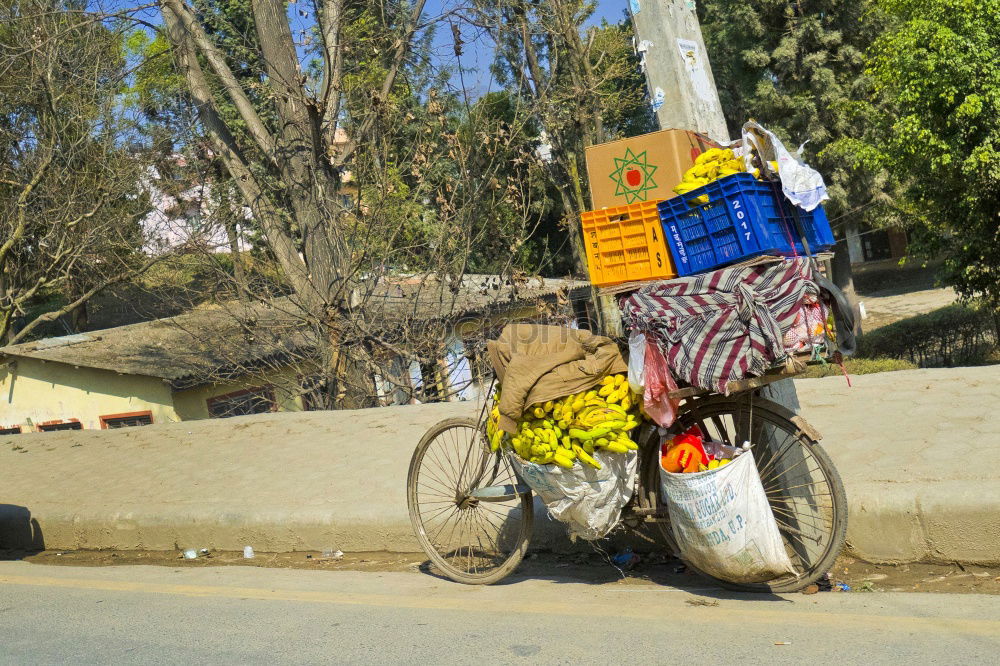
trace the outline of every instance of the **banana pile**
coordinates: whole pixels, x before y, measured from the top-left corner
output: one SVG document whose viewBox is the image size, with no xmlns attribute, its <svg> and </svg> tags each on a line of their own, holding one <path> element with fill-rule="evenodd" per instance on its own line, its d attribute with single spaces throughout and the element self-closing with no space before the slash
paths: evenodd
<svg viewBox="0 0 1000 666">
<path fill-rule="evenodd" d="M 605 376 L 599 388 L 567 396 L 559 400 L 533 405 L 518 422 L 518 434 L 511 436 L 499 428 L 499 409 L 494 405 L 486 426 L 491 448 L 495 451 L 504 445 L 523 459 L 538 464 L 554 464 L 569 469 L 578 462 L 600 469 L 602 465 L 591 455 L 598 449 L 613 453 L 624 453 L 637 450 L 638 446 L 627 434 L 640 424 L 638 395 L 632 393 L 624 374 Z M 499 391 L 494 398 L 499 401 Z"/>
<path fill-rule="evenodd" d="M 682 182 L 672 190 L 680 196 L 720 178 L 746 171 L 743 159 L 736 157 L 731 149 L 712 148 L 697 157 L 694 164 L 684 175 Z M 700 204 L 708 203 L 707 195 L 703 195 L 694 199 Z M 754 176 L 759 178 L 759 170 L 753 169 Z"/>
</svg>

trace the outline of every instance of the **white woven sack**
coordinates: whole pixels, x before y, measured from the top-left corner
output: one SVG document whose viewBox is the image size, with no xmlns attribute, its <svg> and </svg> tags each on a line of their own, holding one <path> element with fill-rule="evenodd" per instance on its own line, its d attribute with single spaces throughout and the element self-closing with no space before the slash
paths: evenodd
<svg viewBox="0 0 1000 666">
<path fill-rule="evenodd" d="M 636 479 L 638 455 L 634 452 L 620 454 L 597 451 L 592 456 L 603 466 L 598 470 L 588 465 L 576 464 L 570 470 L 553 464 L 540 465 L 523 460 L 511 451 L 508 456 L 526 484 L 540 497 L 553 518 L 566 524 L 571 536 L 589 540 L 596 540 L 608 534 L 619 522 L 622 510 L 632 496 Z"/>
<path fill-rule="evenodd" d="M 679 556 L 704 573 L 722 580 L 742 583 L 763 582 L 794 572 L 758 474 L 751 451 L 747 451 L 725 466 L 698 473 L 669 473 L 660 468 L 661 485 L 675 539 L 681 551 Z"/>
</svg>

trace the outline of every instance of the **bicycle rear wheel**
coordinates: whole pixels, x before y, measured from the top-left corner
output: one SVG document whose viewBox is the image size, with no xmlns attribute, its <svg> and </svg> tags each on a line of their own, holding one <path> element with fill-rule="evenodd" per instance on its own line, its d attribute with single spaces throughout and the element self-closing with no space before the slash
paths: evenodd
<svg viewBox="0 0 1000 666">
<path fill-rule="evenodd" d="M 533 522 L 532 497 L 530 489 L 520 484 L 505 456 L 491 451 L 483 429 L 472 419 L 448 419 L 435 425 L 424 435 L 413 454 L 407 481 L 408 508 L 416 536 L 433 564 L 441 573 L 454 581 L 469 584 L 490 584 L 501 580 L 518 566 L 528 548 Z"/>
<path fill-rule="evenodd" d="M 707 438 L 737 446 L 748 440 L 752 443 L 756 465 L 795 574 L 764 583 L 744 584 L 719 581 L 726 587 L 741 590 L 783 592 L 798 590 L 814 582 L 830 569 L 845 543 L 847 523 L 846 493 L 839 475 L 828 455 L 817 442 L 810 427 L 792 412 L 774 403 L 749 394 L 728 397 L 717 396 L 689 401 L 671 430 L 678 432 L 697 425 Z M 644 480 L 648 488 L 659 488 L 659 446 L 650 446 L 644 464 Z M 669 522 L 658 522 L 668 543 L 674 543 Z"/>
</svg>

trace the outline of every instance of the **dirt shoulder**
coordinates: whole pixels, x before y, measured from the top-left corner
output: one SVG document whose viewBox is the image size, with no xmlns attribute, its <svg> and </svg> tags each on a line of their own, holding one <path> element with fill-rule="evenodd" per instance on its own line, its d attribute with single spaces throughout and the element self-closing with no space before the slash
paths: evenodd
<svg viewBox="0 0 1000 666">
<path fill-rule="evenodd" d="M 231 566 L 376 572 L 422 571 L 435 575 L 423 553 L 392 553 L 386 552 L 348 553 L 337 559 L 325 557 L 319 552 L 255 553 L 254 559 L 244 559 L 242 552 L 212 551 L 193 560 L 185 559 L 179 551 L 44 551 L 39 553 L 0 552 L 0 559 L 18 559 L 44 566 L 93 566 L 146 565 L 178 568 Z M 831 581 L 847 583 L 852 593 L 903 592 L 990 594 L 1000 595 L 1000 567 L 922 564 L 876 565 L 841 556 L 830 573 Z M 667 585 L 681 588 L 700 587 L 710 583 L 696 574 L 687 571 L 679 560 L 659 553 L 640 554 L 641 561 L 628 571 L 617 568 L 600 552 L 561 555 L 543 552 L 531 554 L 508 580 L 541 579 L 579 580 L 598 584 L 631 585 Z"/>
</svg>

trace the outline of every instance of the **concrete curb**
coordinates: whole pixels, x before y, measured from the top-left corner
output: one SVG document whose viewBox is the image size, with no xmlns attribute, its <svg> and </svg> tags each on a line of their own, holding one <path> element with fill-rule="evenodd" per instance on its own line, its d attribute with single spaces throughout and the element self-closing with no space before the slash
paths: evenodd
<svg viewBox="0 0 1000 666">
<path fill-rule="evenodd" d="M 849 489 L 849 526 L 847 542 L 849 552 L 864 560 L 877 563 L 931 562 L 993 565 L 1000 564 L 1000 484 L 953 481 L 934 481 L 922 483 L 872 483 L 852 484 Z"/>
</svg>

